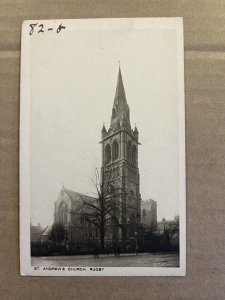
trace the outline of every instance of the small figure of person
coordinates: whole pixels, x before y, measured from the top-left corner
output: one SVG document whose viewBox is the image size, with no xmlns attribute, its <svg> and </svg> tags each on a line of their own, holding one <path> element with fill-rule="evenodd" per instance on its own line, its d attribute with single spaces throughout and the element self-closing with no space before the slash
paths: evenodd
<svg viewBox="0 0 225 300">
<path fill-rule="evenodd" d="M 97 259 L 99 256 L 99 250 L 97 246 L 96 247 L 96 252 L 95 250 L 96 254 Z"/>
<path fill-rule="evenodd" d="M 95 248 L 94 246 L 93 251 L 94 259 L 96 256 L 96 246 Z"/>
<path fill-rule="evenodd" d="M 97 246 L 95 246 L 93 250 L 94 257 L 97 258 L 99 257 L 99 251 Z"/>
<path fill-rule="evenodd" d="M 117 251 L 117 255 L 119 258 L 121 251 L 119 246 L 118 245 Z"/>
</svg>

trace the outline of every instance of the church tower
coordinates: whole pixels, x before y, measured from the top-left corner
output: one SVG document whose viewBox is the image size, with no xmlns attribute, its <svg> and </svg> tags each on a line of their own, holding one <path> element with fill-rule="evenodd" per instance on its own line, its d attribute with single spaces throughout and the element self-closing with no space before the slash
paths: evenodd
<svg viewBox="0 0 225 300">
<path fill-rule="evenodd" d="M 101 132 L 102 156 L 102 169 L 101 167 L 102 176 L 109 176 L 111 173 L 113 177 L 112 183 L 114 196 L 122 204 L 125 209 L 122 209 L 119 216 L 119 221 L 121 225 L 114 230 L 114 239 L 115 237 L 120 241 L 125 241 L 135 239 L 135 232 L 137 232 L 140 222 L 141 205 L 140 184 L 138 162 L 138 155 L 139 135 L 136 125 L 133 131 L 130 122 L 130 110 L 127 101 L 120 68 L 119 66 L 119 70 L 116 89 L 112 111 L 110 128 L 107 131 L 104 124 Z"/>
</svg>

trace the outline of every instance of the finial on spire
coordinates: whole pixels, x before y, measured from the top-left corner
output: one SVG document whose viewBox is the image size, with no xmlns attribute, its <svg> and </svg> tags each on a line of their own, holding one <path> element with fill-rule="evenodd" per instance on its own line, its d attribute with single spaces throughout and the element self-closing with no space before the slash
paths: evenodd
<svg viewBox="0 0 225 300">
<path fill-rule="evenodd" d="M 138 135 L 138 129 L 137 131 L 136 122 L 135 125 L 134 133 Z"/>
<path fill-rule="evenodd" d="M 101 131 L 103 135 L 107 132 L 105 127 L 105 123 L 103 123 L 102 131 Z"/>
</svg>

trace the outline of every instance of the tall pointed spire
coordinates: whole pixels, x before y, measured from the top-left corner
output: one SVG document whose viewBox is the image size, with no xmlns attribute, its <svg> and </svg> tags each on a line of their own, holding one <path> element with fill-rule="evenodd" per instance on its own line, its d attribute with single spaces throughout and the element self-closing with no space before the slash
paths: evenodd
<svg viewBox="0 0 225 300">
<path fill-rule="evenodd" d="M 125 91 L 122 78 L 121 69 L 119 65 L 119 70 L 117 82 L 116 91 L 114 100 L 114 104 L 119 105 L 122 101 L 125 104 L 127 104 L 126 98 Z"/>
<path fill-rule="evenodd" d="M 130 128 L 129 108 L 129 107 L 127 103 L 125 91 L 122 78 L 121 69 L 119 65 L 119 69 L 117 81 L 116 90 L 115 94 L 111 120 L 111 127 L 115 129 L 119 127 L 121 122 L 125 125 L 129 126 Z"/>
</svg>

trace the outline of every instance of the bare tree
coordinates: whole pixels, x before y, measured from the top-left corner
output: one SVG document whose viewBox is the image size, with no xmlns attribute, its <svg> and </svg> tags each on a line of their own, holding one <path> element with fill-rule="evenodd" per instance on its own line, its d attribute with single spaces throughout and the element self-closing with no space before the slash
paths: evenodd
<svg viewBox="0 0 225 300">
<path fill-rule="evenodd" d="M 54 249 L 56 245 L 57 247 L 57 242 L 59 247 L 60 245 L 60 244 L 63 240 L 64 242 L 65 236 L 65 230 L 63 226 L 59 223 L 54 223 L 52 226 L 51 235 L 54 245 Z"/>
<path fill-rule="evenodd" d="M 91 201 L 91 200 L 81 196 L 81 203 L 78 204 L 82 207 L 81 212 L 88 223 L 92 224 L 99 229 L 100 235 L 100 242 L 101 250 L 104 251 L 105 247 L 105 243 L 106 225 L 111 222 L 115 226 L 121 226 L 120 219 L 119 217 L 121 213 L 125 208 L 123 204 L 118 198 L 116 192 L 116 187 L 114 186 L 115 178 L 110 170 L 107 174 L 103 171 L 101 176 L 96 168 L 95 177 L 92 181 L 96 192 L 96 198 Z M 69 198 L 71 196 L 68 194 Z"/>
</svg>

